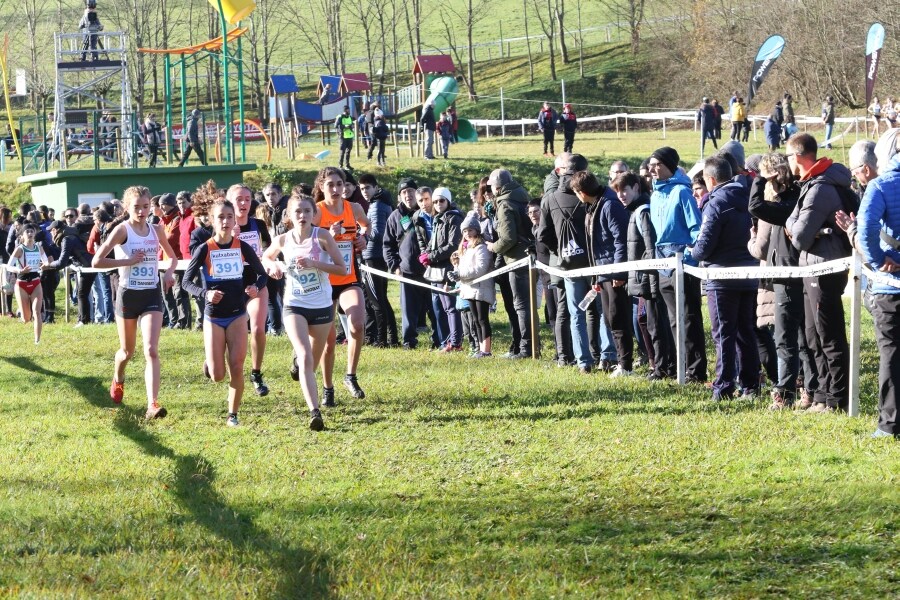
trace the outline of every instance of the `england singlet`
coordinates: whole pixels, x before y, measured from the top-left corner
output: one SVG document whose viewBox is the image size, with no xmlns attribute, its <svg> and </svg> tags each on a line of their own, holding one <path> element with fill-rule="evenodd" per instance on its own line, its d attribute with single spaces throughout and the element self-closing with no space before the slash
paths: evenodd
<svg viewBox="0 0 900 600">
<path fill-rule="evenodd" d="M 154 225 L 148 224 L 148 235 L 143 237 L 138 235 L 129 222 L 124 222 L 127 237 L 125 242 L 114 249 L 115 258 L 120 259 L 128 258 L 141 250 L 144 254 L 143 261 L 137 265 L 118 267 L 119 274 L 120 288 L 131 290 L 143 290 L 156 288 L 160 285 L 158 271 L 158 260 L 159 242 Z"/>
</svg>

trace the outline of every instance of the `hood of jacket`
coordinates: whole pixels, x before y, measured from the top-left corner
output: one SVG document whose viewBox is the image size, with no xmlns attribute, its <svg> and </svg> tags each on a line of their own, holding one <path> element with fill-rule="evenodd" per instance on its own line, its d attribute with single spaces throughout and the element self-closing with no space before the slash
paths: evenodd
<svg viewBox="0 0 900 600">
<path fill-rule="evenodd" d="M 680 185 L 684 185 L 691 189 L 691 180 L 680 166 L 670 179 L 662 180 L 655 180 L 653 184 L 653 189 L 666 194 L 670 193 L 675 186 Z"/>
</svg>

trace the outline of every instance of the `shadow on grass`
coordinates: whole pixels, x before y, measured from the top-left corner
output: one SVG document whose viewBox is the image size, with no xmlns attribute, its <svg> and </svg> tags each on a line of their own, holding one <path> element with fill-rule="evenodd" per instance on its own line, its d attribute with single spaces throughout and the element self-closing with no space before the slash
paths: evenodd
<svg viewBox="0 0 900 600">
<path fill-rule="evenodd" d="M 291 547 L 260 529 L 253 522 L 252 517 L 229 506 L 213 486 L 216 475 L 214 467 L 200 454 L 180 454 L 163 444 L 151 430 L 144 426 L 143 408 L 123 406 L 118 408 L 113 424 L 118 431 L 137 445 L 146 455 L 168 460 L 172 463 L 174 482 L 171 491 L 179 503 L 191 516 L 195 522 L 220 539 L 236 548 L 260 555 L 266 564 L 272 563 L 283 575 L 276 585 L 276 596 L 288 598 L 299 597 L 328 597 L 330 574 L 324 564 L 324 557 L 313 555 L 300 548 Z M 110 409 L 110 401 L 105 390 L 107 380 L 96 376 L 76 376 L 46 369 L 27 357 L 0 357 L 4 361 L 29 373 L 51 378 L 71 387 L 85 400 L 97 408 Z"/>
</svg>

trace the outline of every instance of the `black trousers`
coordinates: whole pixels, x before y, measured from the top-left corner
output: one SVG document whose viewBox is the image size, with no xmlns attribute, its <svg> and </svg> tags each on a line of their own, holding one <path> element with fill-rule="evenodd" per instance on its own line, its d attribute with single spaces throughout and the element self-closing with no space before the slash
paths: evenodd
<svg viewBox="0 0 900 600">
<path fill-rule="evenodd" d="M 343 168 L 344 166 L 349 167 L 350 165 L 350 158 L 351 152 L 353 145 L 353 138 L 341 138 L 340 151 L 340 164 L 339 166 Z"/>
<path fill-rule="evenodd" d="M 55 322 L 55 307 L 56 309 L 55 294 L 60 282 L 59 271 L 53 270 L 48 270 L 41 273 L 40 277 L 41 281 L 43 297 L 44 322 L 51 323 Z"/>
<path fill-rule="evenodd" d="M 743 121 L 734 121 L 732 124 L 732 130 L 731 134 L 730 139 L 735 141 L 739 141 L 741 133 L 743 126 Z"/>
<path fill-rule="evenodd" d="M 661 377 L 673 377 L 677 376 L 676 363 L 676 350 L 669 318 L 665 302 L 661 296 L 643 298 L 647 316 L 647 328 L 653 350 L 654 360 L 654 373 Z"/>
<path fill-rule="evenodd" d="M 892 294 L 873 294 L 873 315 L 876 323 L 875 332 L 879 353 L 879 399 L 878 406 L 879 412 L 878 429 L 896 435 L 900 434 L 900 429 L 897 424 L 898 401 L 897 386 L 900 382 L 900 295 Z"/>
<path fill-rule="evenodd" d="M 395 314 L 388 297 L 388 280 L 383 277 L 376 276 L 364 270 L 364 277 L 371 301 L 371 308 L 374 314 L 375 326 L 375 341 L 380 345 L 392 345 L 397 343 L 397 327 Z M 381 258 L 365 260 L 366 266 L 383 271 L 388 271 L 386 262 Z"/>
<path fill-rule="evenodd" d="M 174 276 L 175 280 L 174 286 L 163 295 L 164 303 L 169 322 L 170 327 L 176 327 L 180 329 L 189 329 L 191 324 L 191 315 L 190 296 L 182 286 L 183 277 L 184 273 L 176 271 Z"/>
<path fill-rule="evenodd" d="M 401 283 L 400 293 L 403 345 L 409 348 L 415 348 L 418 343 L 418 336 L 417 329 L 420 317 L 428 312 L 431 305 L 431 292 L 426 288 L 409 284 Z M 424 281 L 424 278 L 403 272 L 403 277 Z"/>
<path fill-rule="evenodd" d="M 686 360 L 686 379 L 691 382 L 706 382 L 707 376 L 706 339 L 704 330 L 701 303 L 700 280 L 688 275 L 684 275 L 685 313 L 683 317 L 686 330 L 685 340 Z M 670 320 L 673 341 L 677 343 L 676 314 L 675 276 L 660 275 L 660 292 L 664 300 Z M 673 354 L 678 354 L 676 345 Z"/>
<path fill-rule="evenodd" d="M 182 166 L 187 163 L 189 157 L 192 151 L 192 150 L 197 154 L 199 159 L 201 163 L 205 166 L 207 165 L 205 154 L 202 147 L 201 143 L 188 143 L 186 147 L 185 152 L 178 166 Z"/>
<path fill-rule="evenodd" d="M 774 385 L 778 380 L 778 363 L 774 339 L 772 326 L 755 327 L 757 347 L 761 365 L 769 381 Z"/>
<path fill-rule="evenodd" d="M 509 352 L 515 354 L 519 354 L 522 334 L 519 325 L 519 321 L 514 304 L 513 294 L 509 278 L 501 276 L 494 279 L 499 287 L 504 307 L 510 326 L 512 340 L 509 347 Z"/>
<path fill-rule="evenodd" d="M 490 305 L 487 301 L 473 300 L 469 300 L 470 312 L 473 316 L 472 323 L 474 326 L 474 332 L 477 339 L 480 342 L 492 336 L 492 331 L 490 323 Z"/>
<path fill-rule="evenodd" d="M 147 147 L 150 155 L 149 160 L 149 167 L 156 167 L 157 158 L 159 153 L 159 145 L 153 144 L 148 144 Z"/>
<path fill-rule="evenodd" d="M 521 337 L 520 337 L 518 354 L 530 357 L 532 353 L 531 301 L 534 291 L 529 282 L 529 271 L 527 267 L 521 267 L 509 273 L 509 278 L 513 299 L 513 303 Z"/>
<path fill-rule="evenodd" d="M 564 145 L 563 152 L 572 152 L 573 150 L 575 136 L 575 132 L 573 131 L 571 132 L 564 132 Z"/>
<path fill-rule="evenodd" d="M 545 288 L 547 292 L 546 301 L 551 316 L 550 320 L 553 327 L 557 360 L 568 364 L 574 361 L 574 353 L 572 345 L 571 320 L 568 308 L 565 288 L 561 280 L 559 283 Z"/>
<path fill-rule="evenodd" d="M 548 154 L 548 144 L 549 146 L 549 151 L 551 154 L 555 154 L 554 147 L 554 141 L 555 131 L 545 128 L 543 133 L 544 145 L 544 154 Z"/>
<path fill-rule="evenodd" d="M 814 354 L 819 380 L 819 387 L 815 394 L 815 402 L 846 410 L 849 399 L 849 351 L 846 334 L 846 324 L 842 301 L 842 294 L 848 280 L 848 273 L 838 273 L 817 278 L 803 278 L 806 307 L 805 319 L 807 342 Z"/>
<path fill-rule="evenodd" d="M 614 287 L 612 281 L 603 281 L 599 292 L 602 308 L 606 321 L 612 332 L 620 368 L 631 372 L 633 364 L 633 336 L 632 309 L 630 297 L 627 292 L 627 286 Z"/>
<path fill-rule="evenodd" d="M 78 300 L 78 321 L 83 324 L 87 324 L 91 323 L 90 303 L 91 290 L 98 274 L 94 272 L 88 273 L 80 272 L 78 279 L 77 302 Z"/>
<path fill-rule="evenodd" d="M 818 389 L 818 373 L 811 350 L 806 340 L 805 317 L 805 303 L 802 281 L 791 280 L 790 284 L 775 283 L 775 329 L 774 333 L 776 352 L 778 363 L 778 379 L 774 385 L 790 402 L 796 397 L 798 377 L 802 363 L 804 378 L 804 388 L 811 393 Z"/>
</svg>

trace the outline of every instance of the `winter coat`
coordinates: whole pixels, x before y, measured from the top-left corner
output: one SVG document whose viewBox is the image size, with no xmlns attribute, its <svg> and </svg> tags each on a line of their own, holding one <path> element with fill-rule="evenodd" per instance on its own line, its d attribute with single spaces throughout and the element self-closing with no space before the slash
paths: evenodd
<svg viewBox="0 0 900 600">
<path fill-rule="evenodd" d="M 426 226 L 417 210 L 408 209 L 405 204 L 400 203 L 397 209 L 392 212 L 388 219 L 383 240 L 383 257 L 388 266 L 388 270 L 393 273 L 398 269 L 403 273 L 420 277 L 424 274 L 425 268 L 419 261 L 419 256 L 423 250 L 419 240 L 427 237 L 422 231 Z"/>
<path fill-rule="evenodd" d="M 448 121 L 442 120 L 437 123 L 437 129 L 439 132 L 441 139 L 445 141 L 451 141 L 453 136 L 452 124 Z"/>
<path fill-rule="evenodd" d="M 187 257 L 192 256 L 190 249 L 191 232 L 198 226 L 193 216 L 192 208 L 188 208 L 182 215 L 178 226 L 179 234 L 179 246 L 182 257 Z"/>
<path fill-rule="evenodd" d="M 743 122 L 746 118 L 746 106 L 742 103 L 735 102 L 731 108 L 731 120 L 734 122 Z"/>
<path fill-rule="evenodd" d="M 817 161 L 805 180 L 801 180 L 801 190 L 797 204 L 786 223 L 786 228 L 790 231 L 792 244 L 800 251 L 800 266 L 813 265 L 848 256 L 848 250 L 842 238 L 846 238 L 846 234 L 835 225 L 834 216 L 837 210 L 842 210 L 843 204 L 835 186 L 850 187 L 851 177 L 849 170 L 843 164 L 833 163 L 829 158 L 822 158 Z M 828 226 L 834 230 L 831 234 L 820 235 L 820 230 Z"/>
<path fill-rule="evenodd" d="M 495 202 L 497 213 L 496 239 L 494 243 L 494 252 L 503 257 L 506 265 L 527 256 L 528 248 L 533 245 L 533 238 L 531 232 L 531 222 L 527 215 L 527 206 L 530 200 L 528 192 L 516 181 L 512 181 L 500 189 L 496 196 Z"/>
<path fill-rule="evenodd" d="M 775 320 L 775 294 L 769 281 L 761 281 L 758 288 L 756 313 L 757 317 L 757 328 L 774 326 Z M 774 227 L 764 221 L 759 221 L 755 233 L 751 229 L 751 235 L 748 245 L 748 250 L 752 256 L 760 261 L 760 266 L 766 266 L 765 258 L 768 254 L 771 237 Z"/>
<path fill-rule="evenodd" d="M 558 257 L 565 257 L 567 262 L 566 266 L 560 268 L 571 269 L 581 268 L 589 266 L 589 258 L 587 254 L 586 207 L 571 191 L 569 187 L 569 176 L 563 176 L 556 191 L 545 195 L 541 205 L 541 221 L 536 238 Z M 572 226 L 574 246 L 570 248 L 560 248 L 560 238 L 567 219 L 566 214 Z"/>
<path fill-rule="evenodd" d="M 766 142 L 770 147 L 774 147 L 776 148 L 780 146 L 781 136 L 781 127 L 771 116 L 764 122 L 764 130 Z"/>
<path fill-rule="evenodd" d="M 458 248 L 462 238 L 462 233 L 460 226 L 464 216 L 455 204 L 451 204 L 447 210 L 434 216 L 432 237 L 429 243 L 428 254 L 429 261 L 433 267 L 444 268 L 451 268 L 450 257 Z"/>
<path fill-rule="evenodd" d="M 878 178 L 869 183 L 866 189 L 857 218 L 858 232 L 858 245 L 861 249 L 864 260 L 877 270 L 883 265 L 885 257 L 890 256 L 895 262 L 900 262 L 900 254 L 881 239 L 881 232 L 896 240 L 900 234 L 900 154 L 891 160 Z M 877 294 L 899 294 L 900 289 L 889 285 L 873 282 L 872 291 Z M 897 273 L 891 273 L 892 277 L 897 278 Z"/>
<path fill-rule="evenodd" d="M 586 229 L 590 266 L 599 266 L 625 262 L 627 254 L 627 233 L 629 217 L 629 213 L 619 201 L 613 201 L 602 197 L 586 208 Z M 596 282 L 627 279 L 627 272 L 596 276 Z"/>
<path fill-rule="evenodd" d="M 367 231 L 368 239 L 366 247 L 362 253 L 363 260 L 383 260 L 383 243 L 388 220 L 394 209 L 393 202 L 390 193 L 381 187 L 372 198 L 367 215 L 371 225 Z"/>
<path fill-rule="evenodd" d="M 558 114 L 551 108 L 546 110 L 542 109 L 539 113 L 538 118 L 538 126 L 541 131 L 551 132 L 555 132 L 555 125 L 558 120 Z"/>
<path fill-rule="evenodd" d="M 648 195 L 641 195 L 625 207 L 630 212 L 626 240 L 626 261 L 646 260 L 655 258 L 655 250 L 656 236 L 651 221 L 649 207 L 650 200 Z M 659 291 L 659 277 L 657 271 L 630 271 L 628 281 L 628 294 L 634 296 L 641 296 L 645 298 L 656 297 Z"/>
<path fill-rule="evenodd" d="M 192 256 L 195 249 L 199 246 L 206 243 L 213 235 L 213 231 L 211 226 L 202 226 L 198 220 L 197 227 L 192 231 L 190 239 L 190 245 L 189 249 Z"/>
<path fill-rule="evenodd" d="M 372 130 L 372 133 L 375 138 L 379 140 L 386 140 L 390 134 L 390 130 L 385 120 L 383 119 L 376 120 Z"/>
<path fill-rule="evenodd" d="M 492 278 L 475 284 L 466 283 L 490 272 L 492 266 L 493 256 L 483 242 L 474 247 L 466 250 L 460 257 L 456 270 L 460 279 L 460 295 L 463 299 L 484 301 L 493 304 L 495 300 L 495 283 Z"/>
<path fill-rule="evenodd" d="M 188 119 L 185 125 L 185 138 L 188 143 L 200 145 L 199 125 L 200 117 L 191 115 Z"/>
<path fill-rule="evenodd" d="M 700 212 L 691 191 L 691 181 L 680 167 L 670 179 L 654 181 L 650 205 L 651 218 L 657 237 L 657 257 L 664 258 L 673 256 L 678 252 L 695 243 L 700 230 L 701 222 Z M 685 253 L 685 263 L 695 264 L 689 253 Z"/>
<path fill-rule="evenodd" d="M 574 134 L 577 129 L 577 119 L 575 113 L 562 113 L 559 115 L 558 122 L 562 127 L 564 134 Z"/>
<path fill-rule="evenodd" d="M 835 114 L 833 102 L 832 104 L 827 102 L 822 104 L 822 119 L 824 123 L 832 125 L 835 123 Z"/>
<path fill-rule="evenodd" d="M 704 131 L 715 131 L 716 112 L 713 106 L 709 103 L 703 103 L 698 110 L 696 119 L 701 125 L 701 129 Z"/>
<path fill-rule="evenodd" d="M 432 132 L 436 130 L 436 123 L 433 106 L 428 106 L 423 109 L 422 115 L 420 121 L 424 126 L 426 130 L 432 131 Z"/>
<path fill-rule="evenodd" d="M 708 267 L 731 267 L 758 266 L 758 260 L 754 259 L 747 248 L 750 236 L 751 220 L 748 208 L 748 192 L 739 181 L 730 181 L 716 187 L 710 191 L 709 199 L 703 210 L 703 221 L 696 243 L 691 251 L 692 257 Z M 723 280 L 711 280 L 706 283 L 706 290 L 737 290 L 756 289 L 759 283 L 757 279 Z"/>
<path fill-rule="evenodd" d="M 61 269 L 71 264 L 76 266 L 87 267 L 91 267 L 92 256 L 87 251 L 86 245 L 76 234 L 73 228 L 67 227 L 60 244 L 61 249 L 59 257 L 57 260 L 50 262 L 49 267 L 53 269 Z"/>
</svg>

